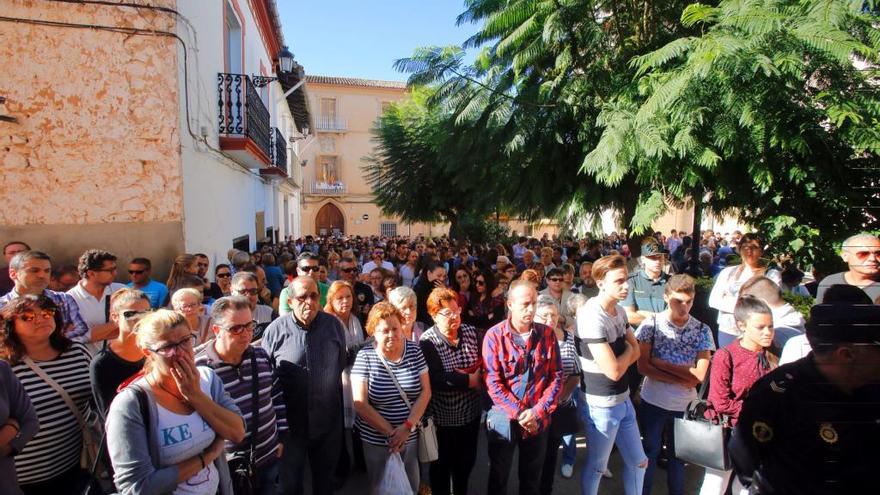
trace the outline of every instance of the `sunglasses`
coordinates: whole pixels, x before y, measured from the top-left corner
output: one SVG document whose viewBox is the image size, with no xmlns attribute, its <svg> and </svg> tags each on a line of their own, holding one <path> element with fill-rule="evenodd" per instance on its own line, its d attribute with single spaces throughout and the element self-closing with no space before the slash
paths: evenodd
<svg viewBox="0 0 880 495">
<path fill-rule="evenodd" d="M 259 289 L 255 288 L 250 288 L 252 289 L 239 289 L 232 291 L 238 295 L 244 295 L 255 296 L 259 294 Z"/>
<path fill-rule="evenodd" d="M 313 265 L 315 266 L 309 265 L 305 265 L 307 266 L 298 266 L 298 269 L 304 272 L 311 272 L 319 270 L 319 265 Z"/>
<path fill-rule="evenodd" d="M 146 348 L 151 352 L 167 358 L 172 356 L 181 351 L 194 348 L 197 342 L 197 335 L 192 334 L 176 343 L 168 344 L 155 349 L 151 348 Z"/>
<path fill-rule="evenodd" d="M 239 335 L 245 332 L 253 332 L 258 322 L 255 319 L 245 324 L 235 325 L 225 328 L 225 332 L 226 331 L 233 335 Z"/>
<path fill-rule="evenodd" d="M 486 284 L 485 280 L 477 279 L 475 282 L 476 285 L 478 285 L 482 286 Z"/>
<path fill-rule="evenodd" d="M 310 293 L 293 296 L 293 298 L 302 303 L 306 302 L 308 300 L 318 300 L 321 295 L 317 292 L 312 292 Z"/>
<path fill-rule="evenodd" d="M 561 282 L 565 279 L 558 277 L 551 277 L 547 279 L 551 282 Z"/>
<path fill-rule="evenodd" d="M 19 319 L 25 322 L 31 322 L 35 320 L 37 316 L 37 313 L 32 311 L 22 312 L 18 317 Z M 53 319 L 55 315 L 57 310 L 51 308 L 41 309 L 40 313 L 44 319 Z"/>
<path fill-rule="evenodd" d="M 139 311 L 135 310 L 124 310 L 121 314 L 124 319 L 128 321 L 134 320 L 138 320 L 150 313 L 154 311 L 151 309 L 148 310 Z"/>
<path fill-rule="evenodd" d="M 219 273 L 215 275 L 218 278 L 227 278 L 231 277 L 231 273 Z"/>
<path fill-rule="evenodd" d="M 356 272 L 358 268 L 354 267 L 350 267 L 352 268 L 340 268 L 340 271 L 345 273 L 349 273 Z"/>
<path fill-rule="evenodd" d="M 131 275 L 140 275 L 146 272 L 146 270 L 128 270 L 128 273 Z"/>
<path fill-rule="evenodd" d="M 857 259 L 863 261 L 868 259 L 872 255 L 878 260 L 880 260 L 880 250 L 868 251 L 870 250 L 862 250 L 853 252 Z"/>
</svg>

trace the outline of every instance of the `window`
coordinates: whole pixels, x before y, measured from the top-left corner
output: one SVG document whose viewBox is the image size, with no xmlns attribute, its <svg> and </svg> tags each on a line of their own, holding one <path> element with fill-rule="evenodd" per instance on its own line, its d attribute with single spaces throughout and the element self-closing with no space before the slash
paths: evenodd
<svg viewBox="0 0 880 495">
<path fill-rule="evenodd" d="M 397 236 L 397 224 L 393 222 L 382 222 L 380 225 L 380 236 L 384 236 L 391 237 Z"/>
<path fill-rule="evenodd" d="M 320 122 L 322 128 L 332 128 L 335 124 L 337 113 L 336 98 L 320 98 L 320 112 L 319 116 Z"/>
<path fill-rule="evenodd" d="M 337 162 L 338 161 L 336 156 L 320 156 L 318 160 L 318 167 L 316 173 L 317 174 L 316 178 L 318 182 L 329 184 L 334 184 L 339 182 L 339 178 Z"/>
</svg>

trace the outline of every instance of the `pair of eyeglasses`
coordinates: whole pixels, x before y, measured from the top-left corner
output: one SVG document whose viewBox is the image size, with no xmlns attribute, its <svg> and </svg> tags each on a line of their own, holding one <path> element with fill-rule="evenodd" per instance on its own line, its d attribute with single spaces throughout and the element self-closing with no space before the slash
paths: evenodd
<svg viewBox="0 0 880 495">
<path fill-rule="evenodd" d="M 317 300 L 320 298 L 320 294 L 317 292 L 310 292 L 310 293 L 299 295 L 293 296 L 293 298 L 302 303 L 306 302 L 308 300 Z"/>
<path fill-rule="evenodd" d="M 125 320 L 129 321 L 134 320 L 138 320 L 149 314 L 154 310 L 150 309 L 148 310 L 139 311 L 135 310 L 128 310 L 122 311 L 121 315 Z"/>
<path fill-rule="evenodd" d="M 547 279 L 551 282 L 561 282 L 565 279 L 558 277 L 551 277 Z"/>
<path fill-rule="evenodd" d="M 460 312 L 462 311 L 458 310 L 445 309 L 440 311 L 437 314 L 445 318 L 450 319 L 454 319 L 460 317 Z"/>
<path fill-rule="evenodd" d="M 340 268 L 340 271 L 345 273 L 349 273 L 356 272 L 358 268 L 354 267 L 350 267 L 352 268 Z"/>
<path fill-rule="evenodd" d="M 151 352 L 167 358 L 173 356 L 177 353 L 194 348 L 197 342 L 197 335 L 192 334 L 178 342 L 165 345 L 154 349 L 152 348 L 146 348 Z"/>
<path fill-rule="evenodd" d="M 227 278 L 231 277 L 231 273 L 219 273 L 215 275 L 218 278 Z"/>
<path fill-rule="evenodd" d="M 190 310 L 197 309 L 202 304 L 198 303 L 194 303 L 190 304 L 185 304 L 180 307 L 181 310 Z"/>
<path fill-rule="evenodd" d="M 24 322 L 31 322 L 35 320 L 37 316 L 37 312 L 31 311 L 27 311 L 22 313 L 17 317 Z M 39 311 L 43 319 L 53 319 L 55 315 L 57 310 L 50 308 L 46 308 Z"/>
<path fill-rule="evenodd" d="M 313 265 L 315 266 L 309 265 L 305 265 L 307 266 L 298 266 L 298 269 L 304 272 L 311 272 L 319 270 L 319 265 Z"/>
<path fill-rule="evenodd" d="M 476 285 L 478 285 L 482 286 L 486 284 L 485 280 L 477 279 L 475 282 Z"/>
<path fill-rule="evenodd" d="M 249 289 L 237 289 L 233 291 L 236 295 L 242 295 L 255 296 L 259 294 L 259 289 L 255 288 L 251 288 Z"/>
<path fill-rule="evenodd" d="M 146 270 L 128 270 L 128 273 L 131 275 L 140 275 L 146 272 Z"/>
<path fill-rule="evenodd" d="M 255 319 L 249 322 L 244 324 L 235 325 L 225 328 L 225 332 L 226 331 L 233 335 L 239 335 L 245 332 L 253 332 L 258 322 Z"/>
</svg>

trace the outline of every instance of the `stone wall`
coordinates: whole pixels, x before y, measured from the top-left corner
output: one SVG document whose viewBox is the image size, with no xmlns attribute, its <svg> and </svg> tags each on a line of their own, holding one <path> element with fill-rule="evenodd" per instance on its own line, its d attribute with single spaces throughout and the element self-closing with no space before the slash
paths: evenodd
<svg viewBox="0 0 880 495">
<path fill-rule="evenodd" d="M 50 26 L 0 21 L 0 93 L 7 101 L 0 113 L 17 119 L 17 123 L 0 122 L 0 235 L 10 233 L 12 227 L 146 222 L 179 223 L 182 219 L 183 206 L 180 155 L 177 57 L 180 44 L 173 38 L 61 26 Z M 0 0 L 3 16 L 45 21 L 170 31 L 175 32 L 176 21 L 172 14 L 145 9 L 95 5 L 77 5 L 44 1 Z M 154 0 L 144 3 L 174 8 L 174 0 Z"/>
</svg>

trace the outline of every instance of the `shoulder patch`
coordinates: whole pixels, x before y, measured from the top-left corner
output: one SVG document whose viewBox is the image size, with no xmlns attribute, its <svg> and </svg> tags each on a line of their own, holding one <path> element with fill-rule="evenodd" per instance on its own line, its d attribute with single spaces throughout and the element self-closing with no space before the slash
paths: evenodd
<svg viewBox="0 0 880 495">
<path fill-rule="evenodd" d="M 773 431 L 771 427 L 764 422 L 760 421 L 755 421 L 752 426 L 752 434 L 755 439 L 760 443 L 766 443 L 773 439 Z"/>
</svg>

